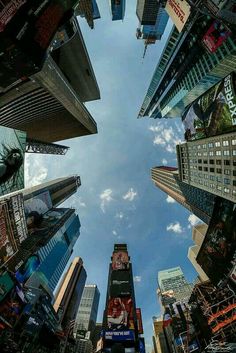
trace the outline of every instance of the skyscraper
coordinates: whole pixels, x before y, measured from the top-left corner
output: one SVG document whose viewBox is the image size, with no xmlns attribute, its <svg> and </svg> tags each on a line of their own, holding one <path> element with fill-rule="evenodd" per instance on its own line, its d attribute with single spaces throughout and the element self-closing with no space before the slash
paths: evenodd
<svg viewBox="0 0 236 353">
<path fill-rule="evenodd" d="M 112 21 L 121 20 L 123 20 L 125 15 L 125 12 L 126 0 L 108 0 L 110 1 L 111 13 L 112 17 Z"/>
<path fill-rule="evenodd" d="M 165 337 L 165 334 L 163 326 L 163 318 L 159 317 L 160 318 L 154 317 L 153 318 L 153 329 L 154 333 L 153 340 L 153 344 L 155 353 L 169 353 L 168 347 L 167 344 L 168 344 Z"/>
<path fill-rule="evenodd" d="M 100 94 L 98 86 L 80 29 L 76 18 L 71 17 L 58 31 L 51 45 L 50 49 L 43 67 L 29 78 L 25 77 L 23 81 L 19 80 L 5 89 L 0 90 L 0 123 L 4 126 L 20 129 L 27 132 L 29 138 L 36 139 L 47 142 L 53 142 L 69 138 L 96 133 L 97 131 L 96 123 L 86 108 L 83 103 L 89 101 L 100 98 Z M 4 72 L 4 65 L 2 69 Z"/>
<path fill-rule="evenodd" d="M 155 25 L 157 17 L 157 15 L 160 5 L 160 1 L 154 0 L 137 0 L 136 13 L 137 16 L 141 25 Z"/>
<path fill-rule="evenodd" d="M 81 335 L 81 331 L 84 331 L 85 334 L 88 331 L 90 331 L 92 335 L 96 325 L 96 322 L 98 309 L 100 294 L 97 285 L 85 285 L 82 296 L 81 300 L 76 317 L 74 331 L 76 334 L 79 330 L 79 334 Z"/>
<path fill-rule="evenodd" d="M 204 223 L 209 224 L 210 220 L 213 210 L 215 197 L 211 193 L 193 186 L 187 184 L 181 181 L 178 170 L 179 169 L 165 166 L 159 166 L 151 169 L 151 176 L 153 181 L 155 185 L 174 199 L 202 220 Z"/>
<path fill-rule="evenodd" d="M 83 262 L 80 257 L 76 257 L 72 262 L 70 266 L 60 284 L 60 287 L 55 296 L 54 308 L 60 318 L 60 322 L 63 330 L 67 332 L 67 335 L 72 335 L 72 331 L 70 325 L 71 321 L 75 319 L 77 310 L 79 306 L 86 280 L 87 276 L 86 272 L 83 266 Z"/>
<path fill-rule="evenodd" d="M 189 283 L 187 281 L 180 267 L 174 267 L 176 268 L 172 268 L 164 270 L 158 272 L 158 283 L 161 295 L 164 295 L 164 293 L 169 291 L 173 291 L 173 295 L 176 301 L 182 301 L 187 302 L 191 294 L 193 286 Z"/>
<path fill-rule="evenodd" d="M 213 18 L 201 15 L 194 22 L 190 24 L 188 29 L 180 33 L 175 29 L 173 29 L 168 39 L 157 66 L 146 95 L 139 113 L 139 117 L 148 116 L 153 118 L 174 117 L 179 117 L 186 106 L 221 79 L 227 74 L 234 70 L 236 57 L 235 35 L 233 33 L 229 36 L 212 52 L 204 48 L 203 38 L 213 23 Z"/>
<path fill-rule="evenodd" d="M 105 311 L 104 309 L 103 326 L 104 329 L 102 338 L 103 342 L 103 349 L 108 350 L 114 349 L 114 351 L 121 349 L 122 352 L 126 348 L 133 352 L 139 350 L 139 340 L 140 342 L 139 332 L 141 333 L 138 327 L 137 312 L 135 301 L 134 284 L 133 285 L 132 265 L 128 253 L 126 244 L 115 244 L 109 268 L 107 293 Z"/>
</svg>

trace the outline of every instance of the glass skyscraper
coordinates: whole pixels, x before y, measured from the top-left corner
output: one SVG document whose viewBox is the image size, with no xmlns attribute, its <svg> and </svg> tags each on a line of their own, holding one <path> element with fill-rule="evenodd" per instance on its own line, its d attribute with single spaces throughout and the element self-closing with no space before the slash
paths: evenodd
<svg viewBox="0 0 236 353">
<path fill-rule="evenodd" d="M 100 293 L 97 287 L 97 285 L 85 285 L 82 296 L 79 308 L 76 317 L 74 332 L 76 333 L 79 331 L 89 331 L 93 332 L 95 328 L 96 324 L 97 315 L 100 296 Z"/>
<path fill-rule="evenodd" d="M 213 211 L 214 205 L 215 196 L 209 192 L 200 189 L 196 187 L 183 182 L 180 179 L 178 170 L 179 169 L 165 166 L 159 166 L 151 169 L 151 176 L 154 183 L 157 187 L 166 193 L 179 203 L 189 210 L 204 222 L 204 223 L 209 224 L 211 217 Z"/>
</svg>

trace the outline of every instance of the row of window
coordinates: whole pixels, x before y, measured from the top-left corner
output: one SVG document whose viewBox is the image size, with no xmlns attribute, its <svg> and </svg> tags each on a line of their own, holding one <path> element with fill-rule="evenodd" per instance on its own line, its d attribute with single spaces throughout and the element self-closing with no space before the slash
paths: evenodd
<svg viewBox="0 0 236 353">
<path fill-rule="evenodd" d="M 236 146 L 236 139 L 228 140 L 227 138 L 226 140 L 213 142 L 209 142 L 208 144 L 200 144 L 192 146 L 188 145 L 188 149 L 189 151 L 194 150 L 197 148 L 198 150 L 201 149 L 206 149 L 208 145 L 208 148 L 221 147 L 221 146 L 226 147 L 232 145 L 232 146 Z M 181 147 L 181 152 L 184 152 L 185 150 L 185 146 Z"/>
</svg>

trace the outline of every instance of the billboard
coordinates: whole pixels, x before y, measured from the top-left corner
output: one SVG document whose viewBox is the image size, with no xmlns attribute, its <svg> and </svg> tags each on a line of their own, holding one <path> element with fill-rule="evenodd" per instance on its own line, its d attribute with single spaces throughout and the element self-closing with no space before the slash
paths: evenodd
<svg viewBox="0 0 236 353">
<path fill-rule="evenodd" d="M 235 91 L 236 77 L 236 73 L 232 72 L 222 80 L 207 91 L 197 99 L 189 106 L 187 107 L 182 116 L 182 120 L 185 131 L 185 138 L 187 141 L 200 139 L 236 130 L 236 96 Z"/>
<path fill-rule="evenodd" d="M 113 252 L 112 261 L 112 269 L 115 270 L 124 270 L 129 268 L 129 257 L 127 252 L 125 251 L 116 251 L 118 252 Z"/>
<path fill-rule="evenodd" d="M 24 206 L 26 215 L 27 215 L 31 212 L 36 211 L 40 214 L 44 214 L 45 213 L 52 208 L 52 204 L 51 197 L 49 191 L 45 191 L 43 192 L 33 196 L 30 198 L 24 201 Z"/>
<path fill-rule="evenodd" d="M 18 250 L 18 249 L 13 233 L 10 221 L 8 208 L 6 202 L 1 204 L 0 205 L 0 267 L 6 263 Z"/>
<path fill-rule="evenodd" d="M 104 331 L 104 336 L 105 340 L 118 341 L 125 341 L 129 340 L 133 341 L 135 339 L 134 332 L 135 331 L 129 330 L 126 330 L 122 331 Z"/>
<path fill-rule="evenodd" d="M 214 284 L 218 284 L 220 280 L 224 279 L 226 276 L 230 276 L 233 267 L 232 263 L 234 259 L 236 251 L 236 235 L 235 231 L 236 227 L 236 204 L 227 200 L 217 197 L 215 203 L 213 212 L 209 226 L 202 245 L 196 259 L 197 261 L 210 279 Z"/>
<path fill-rule="evenodd" d="M 186 0 L 167 0 L 165 9 L 168 14 L 171 18 L 177 28 L 179 32 L 181 32 L 190 15 L 190 11 L 191 7 L 190 6 L 187 2 Z"/>
<path fill-rule="evenodd" d="M 137 321 L 138 331 L 139 334 L 143 334 L 143 330 L 142 317 L 141 310 L 140 308 L 136 308 L 136 317 Z"/>
<path fill-rule="evenodd" d="M 107 316 L 107 320 L 108 328 L 111 330 L 113 330 L 134 329 L 133 304 L 131 297 L 124 298 L 120 298 L 116 297 L 118 298 L 110 298 L 108 304 Z"/>
<path fill-rule="evenodd" d="M 4 272 L 4 273 L 0 275 L 0 303 L 3 300 L 13 287 L 14 285 L 14 283 L 11 278 L 8 272 Z"/>
<path fill-rule="evenodd" d="M 40 264 L 40 260 L 38 255 L 31 255 L 24 264 L 16 271 L 15 276 L 19 283 L 24 284 L 36 270 L 39 266 Z"/>
<path fill-rule="evenodd" d="M 26 222 L 26 220 L 24 210 L 24 202 L 23 195 L 24 194 L 20 193 L 18 194 L 13 196 L 9 198 L 8 203 L 9 210 L 11 223 L 14 234 L 14 236 L 18 245 L 24 241 L 27 237 L 28 233 Z"/>
<path fill-rule="evenodd" d="M 24 188 L 24 156 L 26 144 L 26 133 L 21 131 L 8 128 L 0 126 L 0 195 L 8 194 L 8 193 Z"/>
<path fill-rule="evenodd" d="M 130 272 L 128 271 L 124 271 L 120 270 L 122 271 L 112 271 L 111 275 L 110 292 L 110 296 L 113 297 L 130 296 L 131 294 L 130 274 Z"/>
<path fill-rule="evenodd" d="M 203 35 L 202 43 L 207 50 L 211 53 L 214 53 L 226 40 L 231 34 L 231 32 L 229 29 L 225 28 L 223 24 L 219 21 L 215 20 L 210 27 L 204 36 Z"/>
</svg>

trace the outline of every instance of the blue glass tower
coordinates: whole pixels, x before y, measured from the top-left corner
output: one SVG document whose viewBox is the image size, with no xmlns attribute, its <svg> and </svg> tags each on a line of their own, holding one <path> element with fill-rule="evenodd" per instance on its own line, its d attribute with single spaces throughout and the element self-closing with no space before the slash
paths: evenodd
<svg viewBox="0 0 236 353">
<path fill-rule="evenodd" d="M 120 1 L 114 0 L 110 0 L 111 11 L 112 15 L 112 21 L 121 20 L 123 20 L 124 19 L 125 11 L 126 0 L 118 0 Z"/>
</svg>

